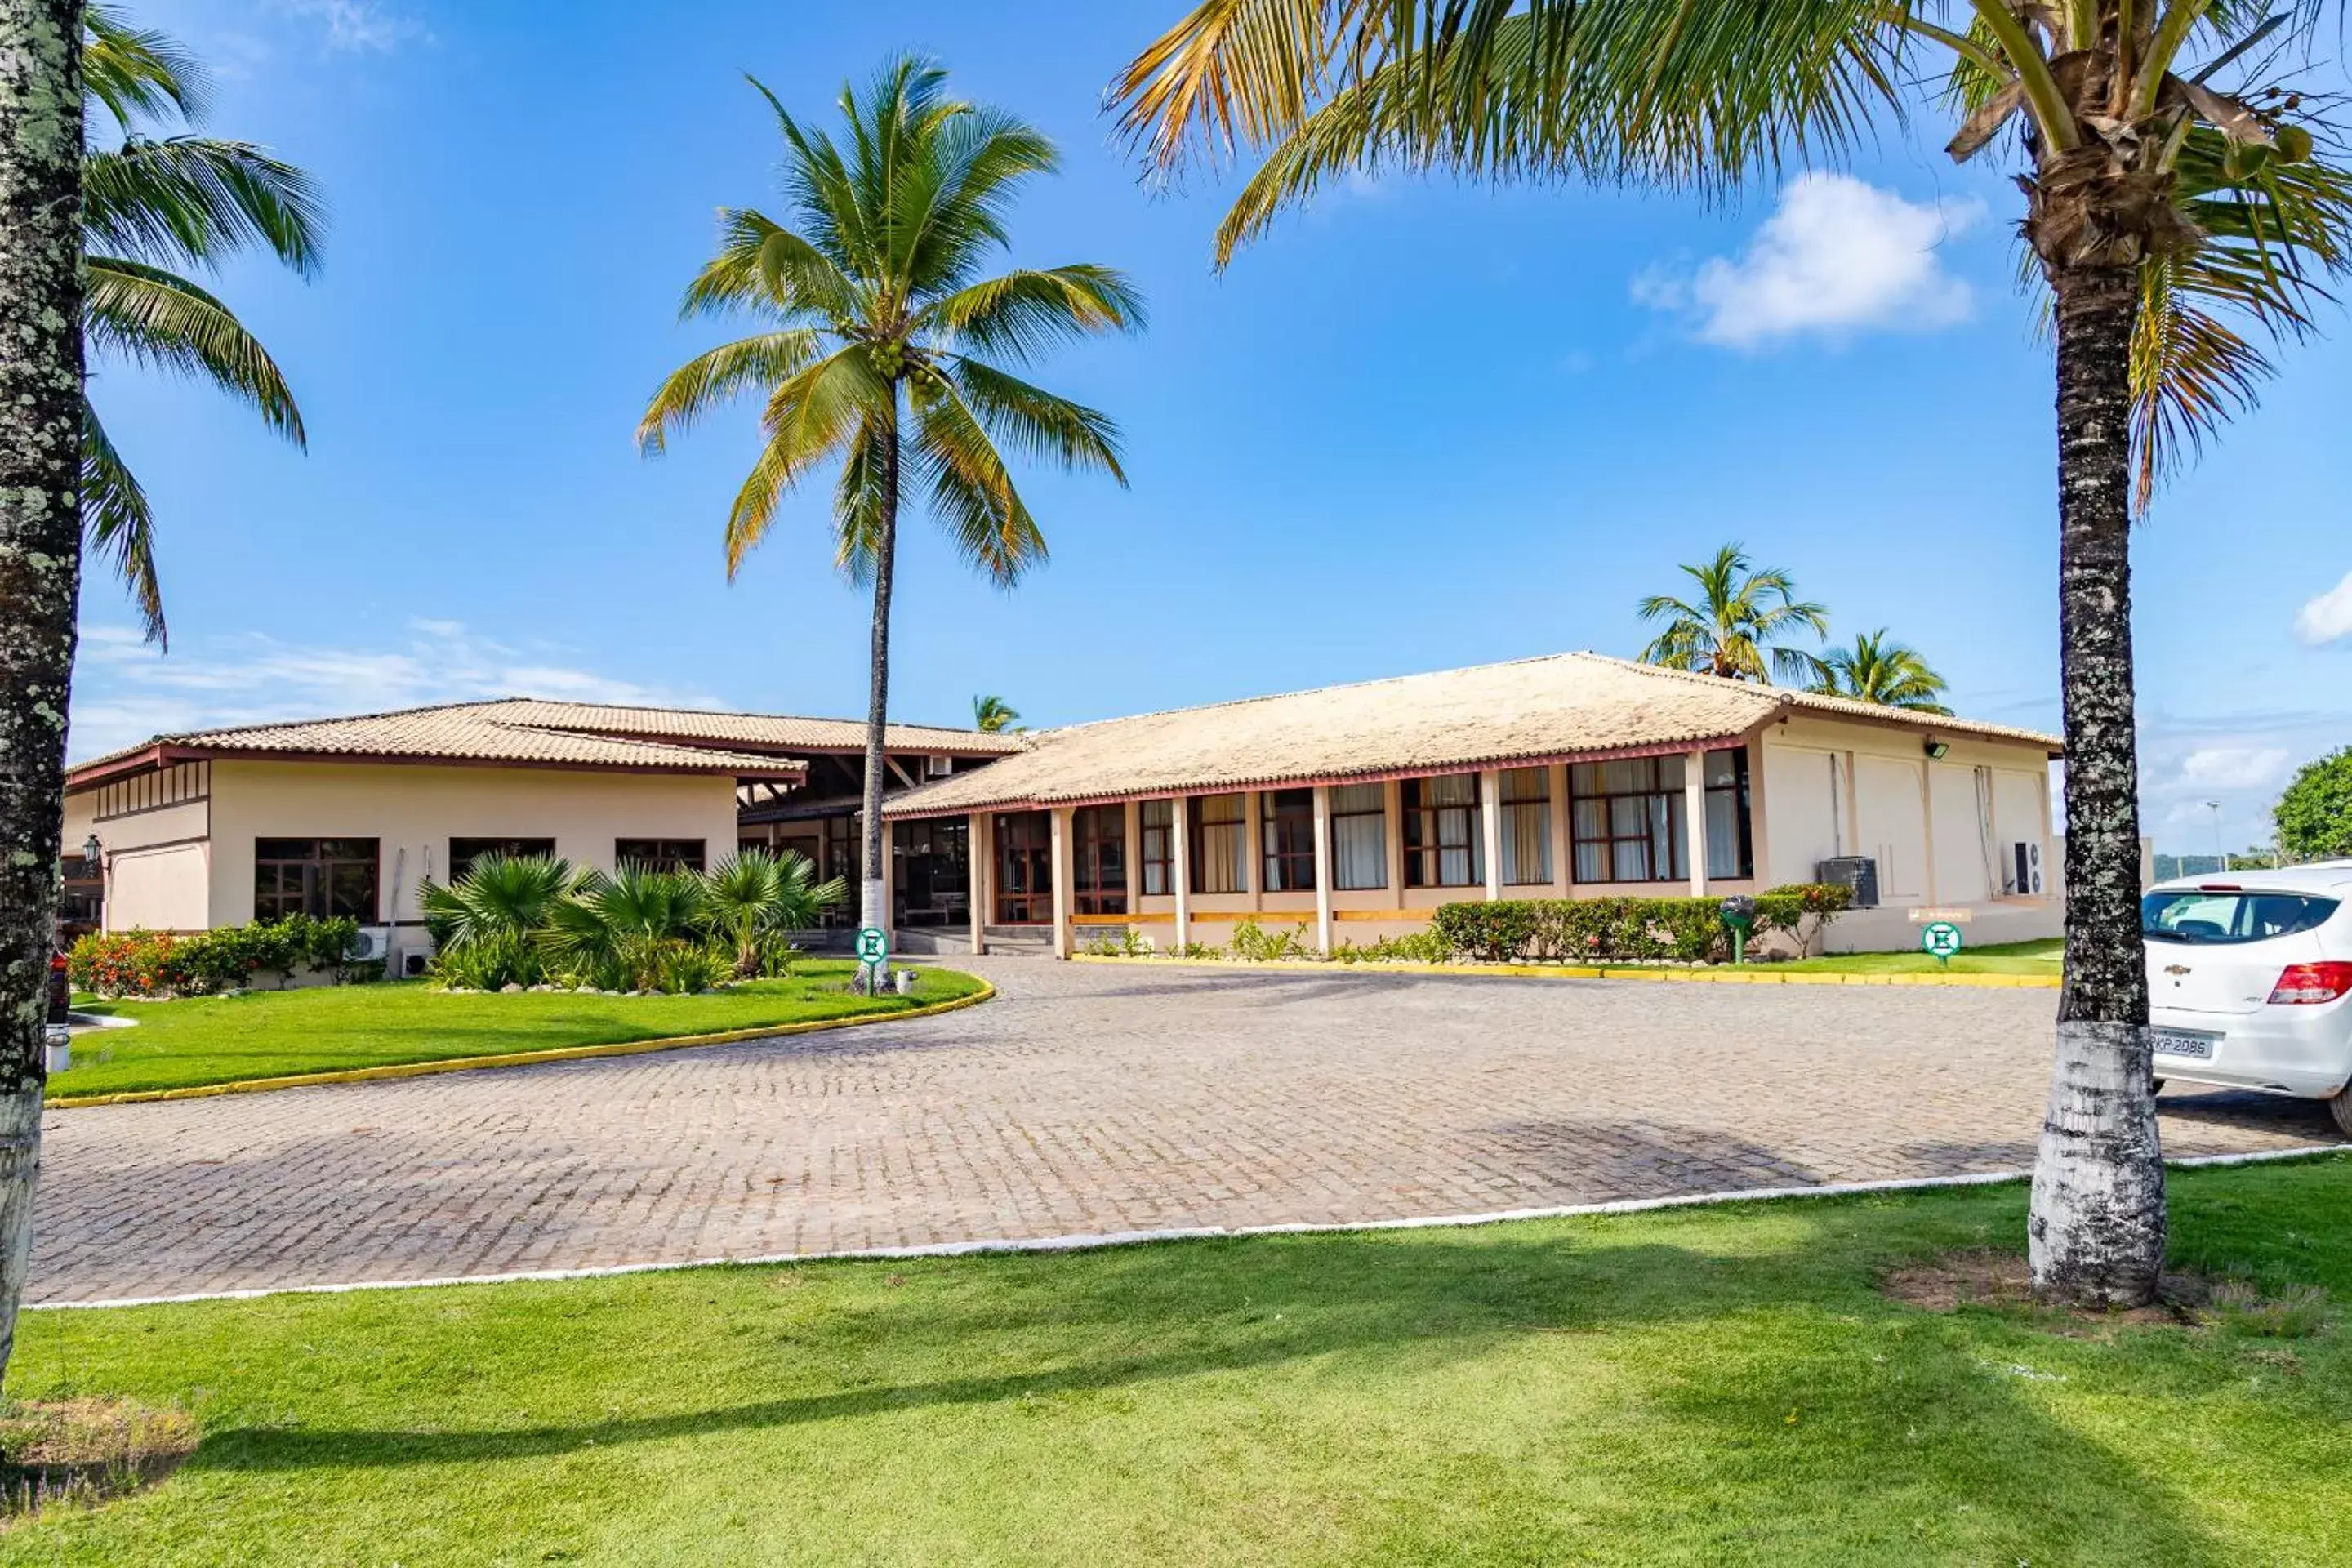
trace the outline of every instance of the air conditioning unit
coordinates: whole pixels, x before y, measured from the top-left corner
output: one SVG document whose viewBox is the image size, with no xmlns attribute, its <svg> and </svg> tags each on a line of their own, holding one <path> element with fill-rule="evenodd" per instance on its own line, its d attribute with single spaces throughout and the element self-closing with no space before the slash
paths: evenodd
<svg viewBox="0 0 2352 1568">
<path fill-rule="evenodd" d="M 950 755 L 932 754 L 925 758 L 925 775 L 929 778 L 940 778 L 950 776 L 953 772 L 955 759 Z"/>
<path fill-rule="evenodd" d="M 1816 863 L 1816 882 L 1849 887 L 1853 890 L 1852 907 L 1858 909 L 1876 908 L 1879 902 L 1878 873 L 1875 859 L 1868 857 L 1836 857 Z"/>
<path fill-rule="evenodd" d="M 351 950 L 351 956 L 353 961 L 365 962 L 383 960 L 388 956 L 391 934 L 389 927 L 362 927 L 357 932 Z"/>
<path fill-rule="evenodd" d="M 2038 841 L 2016 841 L 2011 846 L 2009 887 L 2004 891 L 2019 896 L 2041 896 L 2044 890 L 2042 847 Z"/>
</svg>

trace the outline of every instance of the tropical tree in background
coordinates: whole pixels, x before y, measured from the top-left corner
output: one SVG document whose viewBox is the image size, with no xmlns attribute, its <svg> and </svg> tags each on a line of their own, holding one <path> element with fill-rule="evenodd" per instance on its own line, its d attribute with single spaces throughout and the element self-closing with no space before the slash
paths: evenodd
<svg viewBox="0 0 2352 1568">
<path fill-rule="evenodd" d="M 2347 747 L 2305 764 L 2285 787 L 2273 808 L 2273 818 L 2281 850 L 2300 860 L 2352 857 L 2352 747 Z"/>
<path fill-rule="evenodd" d="M 255 409 L 267 426 L 300 447 L 306 441 L 300 414 L 278 366 L 226 305 L 184 274 L 215 269 L 230 257 L 258 246 L 306 279 L 318 268 L 324 207 L 309 176 L 251 143 L 193 134 L 207 106 L 203 67 L 164 34 L 136 29 L 115 5 L 91 5 L 87 13 L 82 59 L 89 120 L 110 121 L 114 142 L 87 150 L 82 169 L 88 274 L 82 325 L 92 361 L 115 360 L 206 381 Z M 111 562 L 141 613 L 150 641 L 165 642 L 166 622 L 155 563 L 154 522 L 150 500 L 109 437 L 93 405 L 85 407 L 82 440 L 82 510 L 89 544 Z"/>
<path fill-rule="evenodd" d="M 81 552 L 79 436 L 83 420 L 80 82 L 77 47 L 82 21 L 80 0 L 0 0 L 0 1376 L 5 1375 L 29 1263 L 45 1088 L 46 994 L 60 892 L 60 848 L 65 759 Z"/>
<path fill-rule="evenodd" d="M 974 696 L 972 702 L 974 727 L 982 733 L 994 734 L 1003 732 L 1017 722 L 1021 715 L 999 695 Z"/>
<path fill-rule="evenodd" d="M 748 394 L 762 400 L 762 447 L 728 518 L 724 542 L 730 579 L 770 528 L 783 496 L 818 467 L 840 460 L 832 511 L 838 564 L 874 595 L 863 808 L 863 923 L 888 925 L 882 813 L 889 621 L 901 495 L 910 479 L 963 558 L 1007 589 L 1046 558 L 1045 540 L 1016 489 L 1000 446 L 1073 469 L 1100 469 L 1123 484 L 1115 426 L 1102 414 L 1041 389 L 1003 369 L 1087 335 L 1140 327 L 1142 300 L 1121 273 L 1092 263 L 984 274 L 1009 239 L 1003 219 L 1022 182 L 1057 168 L 1053 144 L 1011 114 L 950 99 L 942 69 L 907 57 L 889 63 L 862 92 L 845 87 L 839 100 L 847 145 L 798 121 L 761 86 L 784 137 L 785 223 L 747 208 L 722 212 L 720 250 L 688 289 L 684 313 L 751 316 L 763 330 L 701 354 L 674 373 L 651 399 L 637 435 L 649 456 L 720 404 Z"/>
<path fill-rule="evenodd" d="M 1660 594 L 1644 597 L 1636 607 L 1642 620 L 1666 624 L 1639 655 L 1643 662 L 1740 680 L 1801 679 L 1813 669 L 1813 655 L 1780 640 L 1794 631 L 1809 631 L 1816 637 L 1826 637 L 1829 615 L 1822 605 L 1796 599 L 1792 578 L 1780 568 L 1755 568 L 1739 543 L 1726 543 L 1710 561 L 1680 567 L 1697 586 L 1695 600 Z"/>
<path fill-rule="evenodd" d="M 1858 635 L 1850 646 L 1830 648 L 1813 659 L 1815 678 L 1809 689 L 1817 694 L 1835 696 L 1932 714 L 1948 715 L 1952 710 L 1937 700 L 1947 691 L 1947 682 L 1927 665 L 1918 651 L 1894 640 L 1886 628 Z"/>
<path fill-rule="evenodd" d="M 2138 833 L 2127 552 L 2135 501 L 2178 451 L 2246 405 L 2269 363 L 2261 345 L 2302 335 L 2328 278 L 2345 268 L 2352 215 L 2332 132 L 2293 82 L 2325 4 L 2273 10 L 2235 0 L 1781 0 L 1646 5 L 1552 0 L 1206 0 L 1132 62 L 1116 86 L 1129 127 L 1161 170 L 1244 143 L 1268 151 L 1217 235 L 1220 258 L 1328 179 L 1385 164 L 1503 179 L 1564 177 L 1721 193 L 1801 158 L 1838 157 L 1871 133 L 1874 118 L 1905 121 L 1922 66 L 1942 69 L 1958 125 L 1948 149 L 1956 159 L 2011 148 L 2027 208 L 2021 230 L 2051 302 L 2057 382 L 2061 679 L 2067 747 L 2067 937 L 2056 1056 L 2028 1228 L 2033 1280 L 2046 1296 L 2130 1305 L 2154 1298 L 2165 1247 L 2164 1181 L 2150 1081 L 2147 984 L 2138 931 Z"/>
</svg>

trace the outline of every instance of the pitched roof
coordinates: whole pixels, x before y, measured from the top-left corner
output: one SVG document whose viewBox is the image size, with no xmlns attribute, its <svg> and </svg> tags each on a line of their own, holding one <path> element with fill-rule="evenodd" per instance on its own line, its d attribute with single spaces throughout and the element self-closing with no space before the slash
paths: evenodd
<svg viewBox="0 0 2352 1568">
<path fill-rule="evenodd" d="M 347 759 L 376 762 L 489 763 L 798 779 L 805 770 L 793 751 L 843 749 L 845 733 L 863 746 L 863 725 L 849 721 L 505 699 L 314 721 L 252 725 L 165 735 L 69 769 L 68 787 L 79 787 L 159 762 L 238 755 Z M 1020 738 L 894 725 L 887 733 L 892 747 L 991 754 L 1021 748 Z"/>
<path fill-rule="evenodd" d="M 1569 653 L 1094 722 L 1035 734 L 1023 753 L 906 793 L 887 808 L 891 817 L 935 815 L 1006 805 L 1066 804 L 1129 796 L 1380 778 L 1455 768 L 1524 765 L 1595 755 L 1638 754 L 1731 741 L 1790 712 L 1816 712 L 1946 735 L 2021 742 L 2057 754 L 2062 742 L 2049 734 L 1670 670 L 1590 653 Z"/>
</svg>

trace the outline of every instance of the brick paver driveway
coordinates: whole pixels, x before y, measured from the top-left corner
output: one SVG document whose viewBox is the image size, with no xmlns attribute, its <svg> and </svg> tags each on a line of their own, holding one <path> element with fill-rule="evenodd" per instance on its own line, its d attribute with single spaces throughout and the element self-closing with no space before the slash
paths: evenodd
<svg viewBox="0 0 2352 1568">
<path fill-rule="evenodd" d="M 49 1115 L 31 1298 L 57 1301 L 1199 1226 L 1370 1221 L 1723 1190 L 2015 1169 L 2029 1163 L 2043 1096 L 2054 992 L 1682 985 L 1108 967 L 1013 959 L 982 963 L 1003 994 L 988 1005 L 902 1025 L 654 1056 L 200 1100 L 55 1111 Z M 2302 1102 L 2167 1093 L 2164 1135 L 2173 1153 L 2253 1151 L 2331 1142 L 2324 1112 Z"/>
</svg>

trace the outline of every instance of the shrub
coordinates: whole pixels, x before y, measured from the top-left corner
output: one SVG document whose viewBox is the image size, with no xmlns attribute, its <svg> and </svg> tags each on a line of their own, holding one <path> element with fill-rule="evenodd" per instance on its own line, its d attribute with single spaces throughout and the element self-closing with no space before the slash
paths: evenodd
<svg viewBox="0 0 2352 1568">
<path fill-rule="evenodd" d="M 1332 955 L 1339 963 L 1386 962 L 1444 963 L 1454 954 L 1450 943 L 1433 931 L 1425 930 L 1381 939 L 1360 947 L 1343 938 Z"/>
<path fill-rule="evenodd" d="M 2305 764 L 2287 785 L 2273 809 L 2280 845 L 2290 855 L 2302 858 L 2325 858 L 2352 855 L 2352 746 Z"/>
<path fill-rule="evenodd" d="M 131 931 L 87 934 L 75 941 L 68 954 L 68 977 L 75 987 L 104 995 L 153 995 L 162 994 L 169 984 L 165 974 L 177 942 L 170 933 L 135 929 Z"/>
<path fill-rule="evenodd" d="M 1307 924 L 1303 921 L 1286 931 L 1268 931 L 1254 919 L 1245 919 L 1236 923 L 1229 949 L 1233 957 L 1245 961 L 1264 962 L 1302 958 L 1311 955 L 1313 951 L 1306 940 Z"/>
<path fill-rule="evenodd" d="M 1571 962 L 1722 962 L 1730 954 L 1729 931 L 1723 923 L 1719 899 L 1708 897 L 1605 897 L 1597 899 L 1480 901 L 1443 905 L 1434 912 L 1427 936 L 1444 952 L 1502 963 L 1531 958 Z M 1832 885 L 1812 884 L 1773 889 L 1758 897 L 1757 936 L 1776 930 L 1790 931 L 1806 946 L 1829 921 L 1850 905 L 1850 889 Z"/>
</svg>

